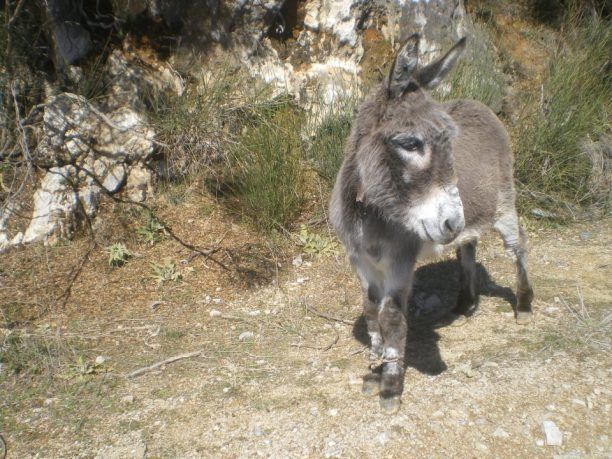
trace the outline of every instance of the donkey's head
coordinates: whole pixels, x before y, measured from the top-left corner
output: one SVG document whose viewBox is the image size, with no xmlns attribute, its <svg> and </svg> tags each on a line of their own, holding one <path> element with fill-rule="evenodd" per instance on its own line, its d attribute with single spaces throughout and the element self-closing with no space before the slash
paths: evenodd
<svg viewBox="0 0 612 459">
<path fill-rule="evenodd" d="M 454 170 L 453 139 L 457 133 L 457 127 L 442 105 L 434 101 L 426 91 L 435 87 L 454 65 L 465 46 L 465 38 L 461 39 L 449 52 L 438 60 L 422 68 L 418 68 L 418 35 L 412 35 L 398 52 L 387 79 L 374 97 L 365 102 L 357 115 L 356 126 L 358 137 L 356 156 L 361 184 L 357 192 L 357 200 L 373 206 L 386 218 L 402 225 L 422 240 L 443 243 L 450 242 L 465 226 L 463 207 L 457 186 L 457 178 Z"/>
</svg>

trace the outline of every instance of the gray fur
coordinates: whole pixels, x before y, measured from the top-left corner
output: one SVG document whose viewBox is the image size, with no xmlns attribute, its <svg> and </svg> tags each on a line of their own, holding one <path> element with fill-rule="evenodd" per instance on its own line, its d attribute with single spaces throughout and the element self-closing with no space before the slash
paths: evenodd
<svg viewBox="0 0 612 459">
<path fill-rule="evenodd" d="M 526 239 L 519 226 L 514 202 L 513 161 L 508 134 L 498 118 L 484 105 L 476 101 L 460 100 L 444 104 L 435 102 L 425 90 L 435 86 L 455 63 L 465 44 L 463 38 L 439 61 L 417 70 L 418 37 L 412 36 L 401 49 L 390 71 L 388 79 L 364 101 L 357 112 L 345 151 L 345 158 L 336 180 L 330 204 L 330 219 L 347 251 L 350 262 L 356 271 L 364 292 L 364 311 L 369 333 L 377 339 L 371 350 L 373 374 L 366 379 L 370 393 L 372 381 L 380 382 L 381 406 L 388 411 L 398 410 L 403 381 L 404 350 L 407 330 L 406 315 L 415 263 L 419 257 L 449 246 L 457 247 L 462 271 L 462 285 L 456 312 L 467 313 L 478 301 L 475 259 L 476 242 L 483 229 L 492 225 L 501 235 L 507 249 L 517 260 L 518 286 L 517 320 L 525 319 L 531 311 L 532 292 L 526 272 Z"/>
</svg>

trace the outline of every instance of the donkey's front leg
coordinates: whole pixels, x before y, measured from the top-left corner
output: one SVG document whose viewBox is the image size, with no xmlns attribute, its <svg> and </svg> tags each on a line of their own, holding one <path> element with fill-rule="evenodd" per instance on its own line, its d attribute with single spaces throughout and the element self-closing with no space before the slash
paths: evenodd
<svg viewBox="0 0 612 459">
<path fill-rule="evenodd" d="M 364 314 L 370 339 L 370 372 L 364 376 L 362 390 L 365 395 L 377 395 L 380 390 L 380 385 L 382 368 L 381 364 L 383 355 L 383 340 L 378 320 L 378 303 L 374 288 L 370 287 L 369 289 L 364 289 L 363 298 L 363 302 Z"/>
<path fill-rule="evenodd" d="M 379 324 L 383 339 L 383 361 L 382 376 L 380 388 L 380 403 L 382 410 L 390 414 L 394 414 L 399 410 L 404 378 L 404 359 L 407 329 L 407 323 L 404 309 L 397 299 L 392 296 L 385 296 L 381 302 L 378 315 Z"/>
</svg>

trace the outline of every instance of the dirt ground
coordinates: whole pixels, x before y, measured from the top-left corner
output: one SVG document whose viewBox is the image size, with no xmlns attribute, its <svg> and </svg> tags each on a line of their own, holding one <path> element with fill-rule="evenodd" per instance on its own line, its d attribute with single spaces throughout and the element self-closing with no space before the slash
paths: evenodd
<svg viewBox="0 0 612 459">
<path fill-rule="evenodd" d="M 152 246 L 139 242 L 128 216 L 115 215 L 98 226 L 99 242 L 75 276 L 89 244 L 85 238 L 60 247 L 29 247 L 0 256 L 1 355 L 0 380 L 0 430 L 10 457 L 422 457 L 612 457 L 610 359 L 612 229 L 609 220 L 562 227 L 527 222 L 530 239 L 530 274 L 536 294 L 534 322 L 527 326 L 516 325 L 512 314 L 514 268 L 494 234 L 487 235 L 478 248 L 483 296 L 478 311 L 464 323 L 450 321 L 448 314 L 458 290 L 458 269 L 453 257 L 422 264 L 416 274 L 414 302 L 411 312 L 403 404 L 397 416 L 380 413 L 377 399 L 361 395 L 361 379 L 367 367 L 366 340 L 358 285 L 340 248 L 337 255 L 301 255 L 298 245 L 268 243 L 214 205 L 196 196 L 161 209 L 179 236 L 203 246 L 221 248 L 214 255 L 227 269 L 178 245 L 167 237 Z M 134 254 L 123 267 L 109 268 L 104 247 L 121 240 Z M 152 263 L 162 264 L 167 257 L 183 279 L 159 282 L 151 277 Z M 164 365 L 133 378 L 124 377 L 131 371 L 177 355 L 200 351 L 197 355 Z M 551 420 L 563 434 L 561 446 L 547 445 L 542 422 Z M 76 278 L 66 302 L 68 279 Z"/>
</svg>

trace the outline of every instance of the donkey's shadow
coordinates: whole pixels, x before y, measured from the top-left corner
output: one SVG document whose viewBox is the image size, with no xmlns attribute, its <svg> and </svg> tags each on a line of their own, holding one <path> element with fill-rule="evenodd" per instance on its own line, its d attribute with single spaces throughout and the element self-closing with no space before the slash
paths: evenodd
<svg viewBox="0 0 612 459">
<path fill-rule="evenodd" d="M 414 276 L 413 291 L 408 310 L 408 326 L 405 355 L 405 362 L 406 368 L 411 367 L 422 373 L 430 375 L 437 375 L 448 369 L 441 357 L 438 343 L 440 336 L 435 329 L 452 324 L 458 318 L 450 313 L 456 304 L 460 286 L 459 279 L 459 263 L 455 260 L 447 260 L 423 266 L 416 270 Z M 515 309 L 517 300 L 515 294 L 510 288 L 497 285 L 491 278 L 482 264 L 477 263 L 477 273 L 479 281 L 480 296 L 498 297 L 506 301 Z M 370 342 L 365 319 L 363 315 L 354 323 L 353 336 L 362 343 L 369 346 Z"/>
</svg>

